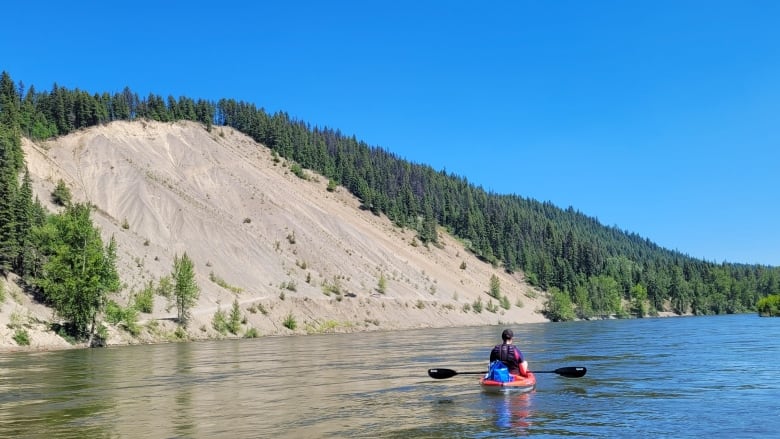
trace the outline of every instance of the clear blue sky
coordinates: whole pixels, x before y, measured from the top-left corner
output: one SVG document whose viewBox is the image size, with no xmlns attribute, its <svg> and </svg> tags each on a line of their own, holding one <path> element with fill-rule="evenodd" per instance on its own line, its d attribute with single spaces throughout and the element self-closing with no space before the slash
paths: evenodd
<svg viewBox="0 0 780 439">
<path fill-rule="evenodd" d="M 577 210 L 662 245 L 705 260 L 780 265 L 780 52 L 780 1 L 593 0 L 426 1 L 221 1 L 47 2 L 34 0 L 4 4 L 0 41 L 0 68 L 17 80 L 47 91 L 54 84 L 96 92 L 116 92 L 127 86 L 142 95 L 151 93 L 215 100 L 224 97 L 251 102 L 271 112 L 282 110 L 313 125 L 333 127 L 409 160 L 466 177 L 471 182 L 498 193 L 513 193 Z"/>
</svg>

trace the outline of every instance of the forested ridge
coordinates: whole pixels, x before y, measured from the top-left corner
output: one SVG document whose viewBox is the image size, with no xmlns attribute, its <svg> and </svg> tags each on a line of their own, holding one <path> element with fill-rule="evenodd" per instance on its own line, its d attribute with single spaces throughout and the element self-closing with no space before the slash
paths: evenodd
<svg viewBox="0 0 780 439">
<path fill-rule="evenodd" d="M 33 278 L 41 263 L 34 233 L 46 220 L 39 203 L 33 202 L 20 145 L 22 135 L 36 141 L 63 135 L 80 129 L 117 120 L 198 121 L 210 129 L 215 125 L 233 127 L 293 162 L 292 171 L 297 173 L 303 168 L 310 169 L 347 188 L 372 212 L 386 215 L 397 225 L 415 230 L 425 245 L 437 245 L 437 227 L 441 226 L 464 242 L 467 248 L 485 261 L 511 272 L 522 269 L 531 283 L 551 293 L 546 312 L 553 321 L 613 315 L 623 316 L 652 314 L 669 306 L 676 313 L 713 314 L 755 311 L 758 299 L 780 292 L 780 267 L 703 261 L 661 247 L 633 233 L 600 224 L 597 219 L 578 212 L 516 195 L 491 193 L 461 177 L 401 159 L 396 155 L 330 128 L 315 127 L 281 112 L 271 114 L 251 103 L 231 99 L 209 100 L 153 95 L 141 97 L 128 88 L 116 93 L 94 93 L 52 85 L 51 91 L 39 91 L 14 80 L 4 71 L 0 83 L 0 267 Z"/>
</svg>

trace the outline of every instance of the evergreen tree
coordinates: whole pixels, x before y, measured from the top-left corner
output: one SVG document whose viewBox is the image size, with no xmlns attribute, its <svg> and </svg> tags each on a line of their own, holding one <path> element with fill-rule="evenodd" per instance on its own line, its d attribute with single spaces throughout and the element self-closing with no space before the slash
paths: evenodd
<svg viewBox="0 0 780 439">
<path fill-rule="evenodd" d="M 193 262 L 191 260 L 185 252 L 181 257 L 175 255 L 173 270 L 171 274 L 173 281 L 173 292 L 176 304 L 178 314 L 177 318 L 180 325 L 186 328 L 190 315 L 190 309 L 196 304 L 199 297 L 199 288 L 196 282 Z"/>
<path fill-rule="evenodd" d="M 501 290 L 500 280 L 494 273 L 490 279 L 490 286 L 489 295 L 497 299 L 501 299 L 501 293 L 500 288 Z"/>
</svg>

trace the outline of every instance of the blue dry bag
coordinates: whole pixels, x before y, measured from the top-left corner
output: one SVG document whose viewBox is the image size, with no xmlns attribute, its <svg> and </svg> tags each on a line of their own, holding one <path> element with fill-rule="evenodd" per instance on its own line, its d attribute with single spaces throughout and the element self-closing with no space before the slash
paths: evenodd
<svg viewBox="0 0 780 439">
<path fill-rule="evenodd" d="M 512 381 L 512 377 L 510 375 L 507 367 L 502 361 L 496 360 L 491 363 L 488 370 L 487 379 L 499 382 L 508 382 Z"/>
</svg>

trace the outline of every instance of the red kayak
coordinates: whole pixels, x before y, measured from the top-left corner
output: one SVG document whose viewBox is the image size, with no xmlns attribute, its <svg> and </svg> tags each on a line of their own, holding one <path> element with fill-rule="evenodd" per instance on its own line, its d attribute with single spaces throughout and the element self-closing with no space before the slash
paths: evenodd
<svg viewBox="0 0 780 439">
<path fill-rule="evenodd" d="M 529 392 L 535 389 L 536 381 L 534 374 L 532 372 L 528 372 L 528 376 L 524 377 L 519 375 L 510 375 L 514 380 L 507 382 L 501 382 L 488 379 L 484 377 L 480 378 L 480 385 L 484 391 L 492 393 L 524 393 Z"/>
</svg>

